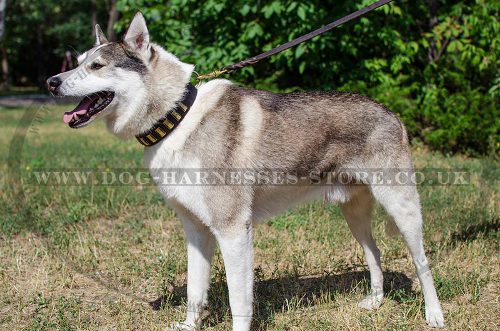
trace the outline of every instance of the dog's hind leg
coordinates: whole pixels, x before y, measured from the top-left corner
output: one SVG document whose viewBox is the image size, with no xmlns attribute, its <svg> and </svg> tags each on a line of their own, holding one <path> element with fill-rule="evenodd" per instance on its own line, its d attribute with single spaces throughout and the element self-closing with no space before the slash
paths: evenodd
<svg viewBox="0 0 500 331">
<path fill-rule="evenodd" d="M 425 303 L 425 310 L 426 320 L 429 325 L 435 327 L 444 327 L 444 318 L 434 285 L 432 276 L 425 253 L 423 244 L 422 225 L 422 218 L 418 193 L 414 185 L 398 186 L 389 186 L 373 185 L 372 190 L 375 199 L 379 201 L 394 220 L 410 251 L 423 292 Z"/>
<path fill-rule="evenodd" d="M 382 302 L 383 298 L 383 277 L 380 259 L 380 252 L 372 235 L 371 224 L 371 220 L 373 199 L 369 190 L 367 187 L 363 187 L 354 194 L 348 202 L 341 204 L 341 209 L 344 216 L 352 233 L 363 249 L 365 257 L 370 273 L 371 289 L 371 293 L 358 303 L 359 307 L 370 310 L 378 308 Z"/>
</svg>

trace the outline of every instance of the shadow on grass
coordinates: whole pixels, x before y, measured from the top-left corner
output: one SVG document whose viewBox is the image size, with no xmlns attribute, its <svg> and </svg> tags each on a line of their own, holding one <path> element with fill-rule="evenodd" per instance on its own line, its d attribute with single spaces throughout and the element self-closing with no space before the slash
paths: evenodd
<svg viewBox="0 0 500 331">
<path fill-rule="evenodd" d="M 266 330 L 268 326 L 273 320 L 275 315 L 283 311 L 298 310 L 314 306 L 326 296 L 333 300 L 340 294 L 349 294 L 361 288 L 366 291 L 369 287 L 369 273 L 365 271 L 351 271 L 334 275 L 297 277 L 293 276 L 257 281 L 254 287 L 254 320 L 252 330 Z M 203 321 L 203 328 L 216 325 L 227 319 L 230 314 L 226 282 L 219 281 L 211 285 L 208 308 L 209 314 Z M 398 272 L 384 272 L 384 290 L 387 297 L 398 302 L 406 302 L 415 300 L 418 296 L 411 288 L 412 282 L 405 274 Z M 168 297 L 163 295 L 149 304 L 155 310 L 159 310 L 165 305 L 179 306 L 186 303 L 186 285 L 179 287 L 175 287 Z"/>
<path fill-rule="evenodd" d="M 451 235 L 451 243 L 456 244 L 460 242 L 466 242 L 475 240 L 479 237 L 498 237 L 500 230 L 500 218 L 493 218 L 487 221 L 483 221 L 477 224 L 471 224 L 464 226 L 459 230 Z"/>
</svg>

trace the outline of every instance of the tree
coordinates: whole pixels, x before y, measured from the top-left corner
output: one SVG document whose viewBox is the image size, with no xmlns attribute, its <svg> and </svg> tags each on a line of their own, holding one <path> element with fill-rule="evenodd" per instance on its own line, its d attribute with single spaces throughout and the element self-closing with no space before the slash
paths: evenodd
<svg viewBox="0 0 500 331">
<path fill-rule="evenodd" d="M 4 20 L 5 16 L 6 0 L 0 0 L 0 40 L 2 40 L 4 33 L 5 24 Z"/>
<path fill-rule="evenodd" d="M 1 62 L 2 76 L 2 80 L 0 86 L 1 89 L 9 89 L 9 66 L 6 49 L 5 48 L 4 38 L 5 28 L 5 18 L 6 0 L 0 0 L 0 53 L 2 58 Z"/>
<path fill-rule="evenodd" d="M 406 124 L 413 139 L 419 139 L 437 149 L 454 152 L 461 151 L 470 153 L 494 151 L 499 129 L 498 101 L 500 93 L 500 71 L 498 67 L 500 36 L 498 18 L 500 1 L 475 0 L 458 2 L 449 0 L 420 0 L 395 2 L 359 19 L 253 66 L 231 74 L 231 78 L 246 85 L 283 91 L 309 89 L 357 91 L 371 96 L 387 105 L 401 117 Z M 240 0 L 169 0 L 118 0 L 118 7 L 123 17 L 116 25 L 123 30 L 139 7 L 149 23 L 151 37 L 185 61 L 195 63 L 198 72 L 207 72 L 260 53 L 308 32 L 348 13 L 374 2 L 374 0 L 264 0 L 251 2 Z"/>
<path fill-rule="evenodd" d="M 114 27 L 118 19 L 119 14 L 117 8 L 116 4 L 116 0 L 109 0 L 108 2 L 107 0 L 108 6 L 108 15 L 107 32 L 107 36 L 108 40 L 113 41 L 117 40 L 116 39 L 116 33 Z"/>
<path fill-rule="evenodd" d="M 308 90 L 330 90 L 353 91 L 366 94 L 385 104 L 400 116 L 405 123 L 411 136 L 437 149 L 449 152 L 485 153 L 498 150 L 495 144 L 499 141 L 500 47 L 499 1 L 475 0 L 464 1 L 440 0 L 418 0 L 393 2 L 357 20 L 257 64 L 232 74 L 230 78 L 248 86 L 279 91 Z M 195 63 L 197 72 L 207 72 L 255 55 L 299 36 L 374 2 L 374 0 L 264 0 L 250 2 L 241 0 L 85 0 L 47 1 L 17 0 L 9 3 L 3 47 L 2 61 L 10 60 L 11 80 L 16 84 L 42 84 L 46 76 L 57 73 L 67 50 L 85 50 L 94 43 L 93 27 L 96 23 L 107 24 L 108 38 L 114 39 L 115 28 L 122 33 L 137 10 L 142 10 L 147 20 L 152 38 L 186 62 Z"/>
<path fill-rule="evenodd" d="M 38 1 L 26 0 L 9 1 L 9 13 L 6 17 L 6 26 L 4 42 L 11 68 L 11 79 L 16 85 L 35 84 L 43 88 L 46 77 L 59 72 L 65 53 L 69 50 L 76 56 L 78 50 L 82 51 L 94 44 L 93 21 L 105 22 L 109 19 L 106 7 L 106 0 L 89 1 L 85 0 L 67 0 L 63 2 L 55 0 Z"/>
</svg>

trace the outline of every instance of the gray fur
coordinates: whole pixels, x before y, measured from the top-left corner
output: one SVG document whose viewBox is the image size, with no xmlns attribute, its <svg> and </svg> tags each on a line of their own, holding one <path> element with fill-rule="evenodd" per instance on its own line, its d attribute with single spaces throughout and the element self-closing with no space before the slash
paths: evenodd
<svg viewBox="0 0 500 331">
<path fill-rule="evenodd" d="M 411 167 L 407 137 L 404 127 L 399 119 L 382 105 L 364 96 L 348 93 L 300 93 L 278 94 L 232 86 L 227 89 L 217 105 L 217 110 L 206 115 L 199 127 L 186 141 L 185 149 L 200 159 L 205 168 L 215 168 L 276 169 L 302 176 L 307 176 L 314 172 L 330 172 L 341 169 L 365 169 L 391 167 Z M 224 231 L 234 220 L 232 209 L 241 203 L 237 197 L 255 197 L 262 187 L 207 187 L 207 198 L 217 221 L 214 225 L 220 231 Z M 263 126 L 256 149 L 244 157 L 235 157 L 239 147 L 243 142 L 242 110 L 240 106 L 242 98 L 253 98 L 258 101 L 264 115 Z M 270 187 L 267 189 L 273 191 L 277 187 Z"/>
<path fill-rule="evenodd" d="M 396 156 L 408 151 L 406 134 L 403 126 L 398 118 L 383 106 L 361 95 L 346 93 L 306 93 L 276 94 L 264 91 L 251 90 L 238 87 L 230 87 L 226 92 L 217 107 L 217 112 L 205 118 L 201 129 L 206 126 L 225 127 L 222 131 L 212 130 L 210 142 L 203 142 L 203 149 L 217 150 L 223 158 L 214 156 L 214 163 L 219 163 L 222 158 L 227 163 L 223 166 L 236 166 L 229 156 L 234 150 L 234 145 L 241 137 L 242 129 L 238 121 L 241 111 L 238 107 L 242 97 L 255 97 L 264 111 L 265 119 L 258 151 L 244 166 L 254 166 L 271 169 L 276 168 L 307 172 L 314 170 L 329 171 L 348 164 L 351 160 L 359 158 L 369 164 L 372 156 L 388 158 Z M 194 135 L 189 141 L 194 149 L 199 145 Z"/>
<path fill-rule="evenodd" d="M 382 105 L 366 97 L 350 93 L 328 92 L 279 94 L 239 87 L 227 81 L 216 80 L 200 86 L 197 99 L 184 119 L 170 135 L 156 145 L 145 148 L 145 161 L 154 178 L 160 178 L 163 170 L 180 168 L 278 170 L 302 177 L 300 184 L 306 184 L 314 175 L 340 170 L 347 170 L 347 183 L 337 178 L 327 185 L 321 175 L 319 179 L 325 185 L 216 185 L 200 186 L 166 185 L 157 179 L 158 189 L 182 220 L 188 242 L 188 309 L 186 321 L 177 325 L 186 330 L 194 330 L 199 323 L 201 309 L 206 305 L 211 258 L 215 241 L 219 244 L 226 268 L 234 331 L 246 331 L 250 328 L 252 309 L 253 260 L 252 229 L 255 223 L 286 210 L 301 202 L 317 198 L 340 203 L 350 229 L 363 248 L 371 275 L 371 293 L 358 304 L 365 309 L 377 309 L 383 298 L 383 278 L 380 262 L 380 253 L 371 234 L 371 211 L 374 200 L 381 203 L 407 243 L 413 258 L 424 296 L 427 323 L 442 328 L 444 320 L 423 247 L 422 232 L 422 218 L 416 185 L 396 186 L 377 186 L 357 177 L 352 169 L 367 170 L 372 169 L 411 170 L 412 165 L 407 133 L 399 118 Z M 120 137 L 129 138 L 146 131 L 158 120 L 174 108 L 185 92 L 194 67 L 180 61 L 157 45 L 150 43 L 144 18 L 138 12 L 129 29 L 130 40 L 120 43 L 109 43 L 85 53 L 100 57 L 106 66 L 89 73 L 89 78 L 62 84 L 61 94 L 82 96 L 111 88 L 115 93 L 115 99 L 103 116 L 110 130 Z M 88 67 L 88 59 L 82 59 L 80 66 L 72 72 L 59 75 L 65 81 L 83 68 Z"/>
<path fill-rule="evenodd" d="M 110 63 L 114 64 L 115 67 L 124 69 L 125 70 L 133 71 L 138 73 L 142 76 L 146 75 L 148 72 L 146 65 L 133 51 L 127 49 L 127 47 L 124 43 L 120 42 L 111 43 L 99 50 L 99 54 L 102 58 Z"/>
</svg>

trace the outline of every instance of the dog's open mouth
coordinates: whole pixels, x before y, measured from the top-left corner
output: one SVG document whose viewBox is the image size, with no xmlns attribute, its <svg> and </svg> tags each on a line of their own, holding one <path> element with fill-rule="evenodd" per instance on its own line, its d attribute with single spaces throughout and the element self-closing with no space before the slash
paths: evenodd
<svg viewBox="0 0 500 331">
<path fill-rule="evenodd" d="M 64 123 L 68 124 L 72 128 L 80 128 L 88 124 L 93 120 L 95 116 L 106 108 L 112 101 L 114 97 L 114 92 L 106 91 L 102 91 L 87 96 L 81 101 L 75 109 L 69 112 L 65 112 L 63 118 Z"/>
</svg>

